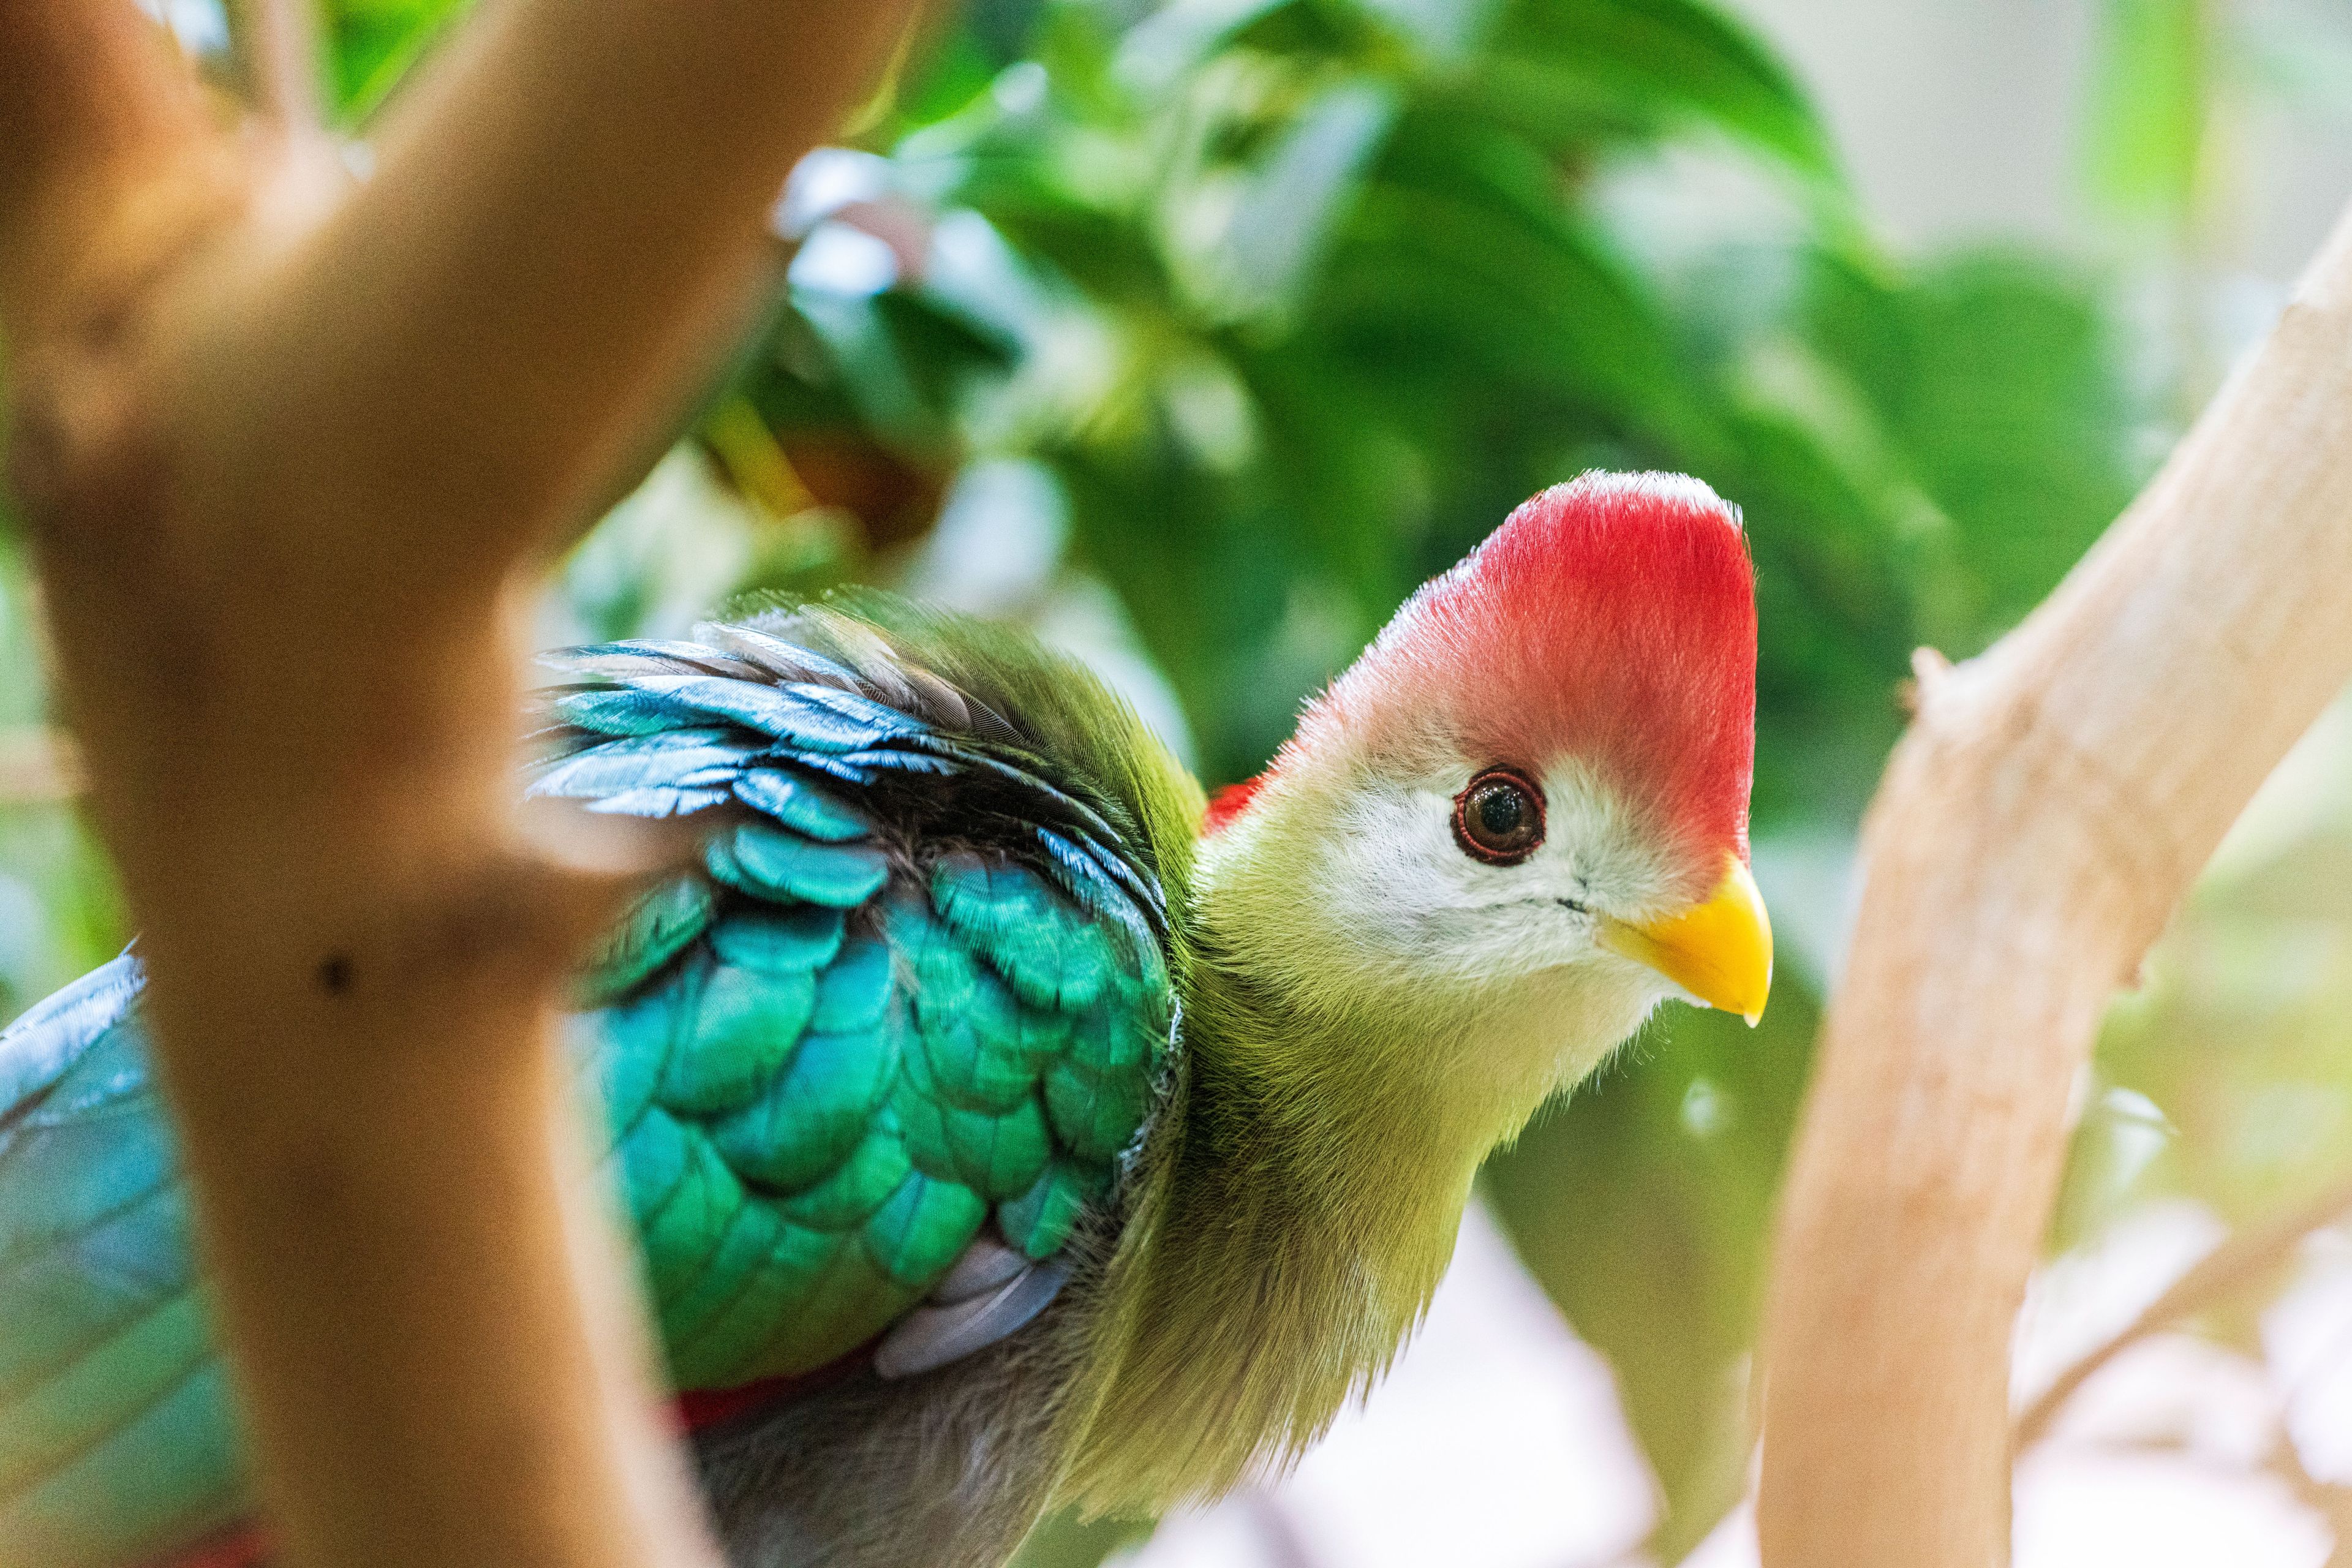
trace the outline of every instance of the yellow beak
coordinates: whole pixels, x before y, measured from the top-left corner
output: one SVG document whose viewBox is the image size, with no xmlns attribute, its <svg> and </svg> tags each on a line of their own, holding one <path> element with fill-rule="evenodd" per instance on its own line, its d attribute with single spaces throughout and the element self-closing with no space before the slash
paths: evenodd
<svg viewBox="0 0 2352 1568">
<path fill-rule="evenodd" d="M 1741 1015 L 1751 1026 L 1759 1023 L 1769 995 L 1772 967 L 1772 943 L 1769 916 L 1748 867 L 1732 854 L 1716 889 L 1703 903 L 1640 925 L 1602 917 L 1599 939 L 1602 946 L 1654 969 L 1696 999 L 1713 1007 Z"/>
</svg>

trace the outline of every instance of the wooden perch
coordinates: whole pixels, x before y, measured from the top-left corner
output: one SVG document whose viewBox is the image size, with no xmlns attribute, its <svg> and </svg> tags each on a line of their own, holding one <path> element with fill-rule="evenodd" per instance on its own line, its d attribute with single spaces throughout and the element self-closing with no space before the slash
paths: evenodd
<svg viewBox="0 0 2352 1568">
<path fill-rule="evenodd" d="M 0 13 L 0 310 L 12 398 L 9 472 L 48 595 L 64 705 L 82 746 L 95 819 L 119 865 L 152 973 L 151 1016 L 268 1513 L 292 1563 L 599 1565 L 709 1563 L 683 1465 L 667 1436 L 631 1273 L 600 1208 L 553 1037 L 558 984 L 604 884 L 536 861 L 512 813 L 520 605 L 532 574 L 694 395 L 773 269 L 764 216 L 791 163 L 861 100 L 907 23 L 914 0 L 492 1 L 453 38 L 379 135 L 376 175 L 354 187 L 320 138 L 229 128 L 131 0 L 8 0 Z M 305 115 L 299 34 L 272 42 L 271 113 Z"/>
<path fill-rule="evenodd" d="M 1987 655 L 1921 685 L 1919 716 L 1891 763 L 1863 833 L 1866 884 L 1843 983 L 1833 1000 L 1786 1194 L 1764 1341 L 1765 1417 L 1759 1532 L 1772 1568 L 1992 1568 L 2009 1555 L 2010 1335 L 2053 1201 L 2066 1142 L 2066 1103 L 2103 1014 L 2256 785 L 2352 675 L 2352 216 L 2339 225 L 2258 355 L 2230 383 L 2149 488 L 2044 605 Z"/>
</svg>

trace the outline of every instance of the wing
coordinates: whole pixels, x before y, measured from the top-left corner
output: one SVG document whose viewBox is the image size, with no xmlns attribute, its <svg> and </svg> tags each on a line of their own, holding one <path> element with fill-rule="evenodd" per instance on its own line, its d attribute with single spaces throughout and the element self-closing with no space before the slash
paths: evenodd
<svg viewBox="0 0 2352 1568">
<path fill-rule="evenodd" d="M 572 1037 L 610 1119 L 612 1163 L 643 1239 L 650 1282 L 680 1387 L 723 1388 L 824 1362 L 880 1335 L 877 1369 L 901 1376 L 941 1364 L 1012 1332 L 1048 1301 L 1063 1275 L 1061 1247 L 1085 1205 L 1117 1201 L 1122 1164 L 1159 1101 L 1174 1032 L 1163 884 L 1182 876 L 1199 803 L 1188 778 L 1083 675 L 984 627 L 937 622 L 898 633 L 814 611 L 772 626 L 713 629 L 714 647 L 625 646 L 574 653 L 537 791 L 610 812 L 697 816 L 711 826 L 703 868 L 645 894 L 588 965 Z M 151 1079 L 136 961 L 127 954 L 49 999 L 0 1035 L 0 1562 L 84 1568 L 152 1560 L 237 1518 L 247 1507 L 234 1412 L 208 1331 L 169 1122 Z"/>
<path fill-rule="evenodd" d="M 1046 754 L 1021 721 L 925 665 L 908 641 L 834 612 L 803 610 L 760 626 L 705 626 L 693 645 L 619 644 L 558 657 L 574 683 L 550 695 L 552 753 L 530 788 L 603 811 L 706 818 L 712 826 L 700 868 L 647 892 L 593 963 L 576 1045 L 596 1075 L 675 1380 L 685 1390 L 722 1389 L 822 1366 L 877 1338 L 877 1370 L 901 1377 L 942 1364 L 1017 1330 L 1050 1300 L 1065 1275 L 1064 1245 L 1085 1206 L 1110 1199 L 1166 1080 L 1174 1021 L 1165 910 L 1157 867 L 1118 791 Z"/>
<path fill-rule="evenodd" d="M 231 1405 L 195 1286 L 184 1194 L 177 1177 L 168 1123 L 150 1077 L 146 1043 L 133 1005 L 142 982 L 136 961 L 127 954 L 59 993 L 0 1035 L 0 1561 L 72 1568 L 136 1560 L 185 1542 L 237 1514 L 242 1503 Z"/>
</svg>

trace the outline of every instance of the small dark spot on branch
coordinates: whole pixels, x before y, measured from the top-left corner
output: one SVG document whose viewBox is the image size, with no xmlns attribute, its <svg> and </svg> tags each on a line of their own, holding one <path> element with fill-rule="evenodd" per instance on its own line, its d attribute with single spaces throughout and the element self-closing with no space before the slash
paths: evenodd
<svg viewBox="0 0 2352 1568">
<path fill-rule="evenodd" d="M 320 986 L 331 996 L 340 996 L 347 994 L 352 985 L 352 965 L 348 954 L 336 953 L 327 958 L 318 968 L 318 980 Z"/>
</svg>

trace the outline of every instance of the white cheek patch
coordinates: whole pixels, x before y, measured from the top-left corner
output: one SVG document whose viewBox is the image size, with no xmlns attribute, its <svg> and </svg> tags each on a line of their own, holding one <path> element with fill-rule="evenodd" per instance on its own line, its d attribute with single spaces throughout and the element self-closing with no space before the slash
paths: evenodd
<svg viewBox="0 0 2352 1568">
<path fill-rule="evenodd" d="M 1518 865 L 1499 868 L 1475 859 L 1462 850 L 1453 834 L 1454 797 L 1474 770 L 1466 763 L 1411 780 L 1376 775 L 1351 780 L 1318 868 L 1320 892 L 1346 951 L 1370 970 L 1395 976 L 1502 981 L 1578 962 L 1623 963 L 1595 947 L 1591 910 L 1633 916 L 1653 911 L 1672 884 L 1666 868 L 1607 790 L 1580 767 L 1546 775 L 1546 837 L 1540 848 Z"/>
<path fill-rule="evenodd" d="M 1419 969 L 1442 957 L 1444 944 L 1434 938 L 1453 916 L 1475 908 L 1478 900 L 1465 870 L 1474 865 L 1452 842 L 1450 796 L 1433 795 L 1429 790 L 1384 780 L 1358 785 L 1339 815 L 1320 868 L 1327 907 L 1352 946 L 1387 965 L 1408 964 Z"/>
<path fill-rule="evenodd" d="M 1583 767 L 1569 763 L 1549 773 L 1543 781 L 1548 801 L 1547 842 L 1529 863 L 1548 863 L 1552 877 L 1577 889 L 1563 894 L 1620 918 L 1638 918 L 1659 912 L 1670 900 L 1675 882 L 1668 861 L 1611 789 Z"/>
</svg>

